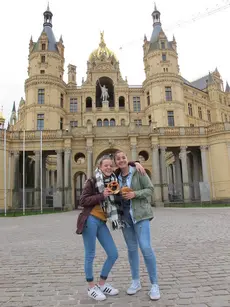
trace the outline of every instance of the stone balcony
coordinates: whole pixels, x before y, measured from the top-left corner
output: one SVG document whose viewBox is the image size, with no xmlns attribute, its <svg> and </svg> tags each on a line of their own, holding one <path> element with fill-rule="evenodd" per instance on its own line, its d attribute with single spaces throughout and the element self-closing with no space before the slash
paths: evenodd
<svg viewBox="0 0 230 307">
<path fill-rule="evenodd" d="M 90 135 L 97 138 L 106 137 L 117 137 L 122 138 L 128 137 L 133 135 L 138 136 L 147 136 L 145 137 L 154 136 L 159 137 L 163 136 L 167 137 L 178 136 L 204 136 L 204 137 L 220 133 L 226 133 L 230 132 L 230 123 L 216 123 L 206 127 L 164 127 L 142 126 L 136 126 L 132 124 L 128 126 L 122 126 L 94 127 L 90 126 L 84 127 L 75 127 L 67 131 L 65 130 L 43 130 L 42 135 L 43 140 L 51 139 L 74 138 L 80 138 L 85 137 Z M 7 141 L 22 140 L 24 135 L 23 131 L 7 131 L 6 134 Z M 26 140 L 39 140 L 41 136 L 40 131 L 34 131 L 26 131 L 25 136 Z M 0 138 L 3 139 L 4 137 L 4 130 L 0 130 Z"/>
</svg>

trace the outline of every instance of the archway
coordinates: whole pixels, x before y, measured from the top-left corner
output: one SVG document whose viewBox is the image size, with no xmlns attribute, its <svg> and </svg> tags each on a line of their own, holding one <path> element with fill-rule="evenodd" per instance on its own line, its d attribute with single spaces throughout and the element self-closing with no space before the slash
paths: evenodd
<svg viewBox="0 0 230 307">
<path fill-rule="evenodd" d="M 109 97 L 108 99 L 109 103 L 109 107 L 114 107 L 114 88 L 113 81 L 111 78 L 107 77 L 102 77 L 98 79 L 100 80 L 96 82 L 96 107 L 98 108 L 102 107 L 102 103 L 101 92 L 100 84 L 101 86 L 105 85 L 105 86 L 108 90 Z"/>
<path fill-rule="evenodd" d="M 74 176 L 74 198 L 75 208 L 76 210 L 79 206 L 80 197 L 82 193 L 85 181 L 86 181 L 86 174 L 83 172 L 76 172 Z"/>
</svg>

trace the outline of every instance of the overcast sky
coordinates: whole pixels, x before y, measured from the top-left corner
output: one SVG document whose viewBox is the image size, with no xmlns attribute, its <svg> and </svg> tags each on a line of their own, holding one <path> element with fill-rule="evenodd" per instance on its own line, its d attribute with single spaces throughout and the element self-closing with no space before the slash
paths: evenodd
<svg viewBox="0 0 230 307">
<path fill-rule="evenodd" d="M 80 1 L 72 0 L 50 0 L 50 9 L 53 14 L 53 31 L 57 41 L 62 33 L 65 49 L 65 82 L 67 78 L 67 65 L 71 63 L 77 66 L 77 78 L 79 86 L 86 72 L 86 62 L 91 52 L 99 45 L 100 31 L 104 30 L 105 41 L 108 47 L 115 52 L 120 62 L 120 66 L 123 77 L 127 76 L 129 84 L 140 85 L 144 80 L 143 55 L 142 49 L 144 33 L 149 40 L 152 30 L 152 18 L 151 14 L 154 8 L 154 0 L 124 0 L 108 1 L 84 0 Z M 225 84 L 226 80 L 230 81 L 230 40 L 229 36 L 230 22 L 230 0 L 195 0 L 191 1 L 179 0 L 162 0 L 155 3 L 161 14 L 162 28 L 170 41 L 174 33 L 177 42 L 180 68 L 183 77 L 191 81 L 203 76 L 217 67 Z M 36 42 L 43 29 L 43 13 L 48 5 L 46 0 L 10 0 L 1 2 L 0 6 L 1 16 L 0 20 L 1 38 L 1 47 L 0 104 L 3 108 L 5 116 L 9 118 L 14 100 L 17 108 L 21 96 L 25 97 L 24 92 L 24 82 L 27 77 L 28 57 L 28 51 L 30 35 Z M 213 14 L 209 14 L 214 10 L 220 9 L 224 6 L 228 7 Z"/>
</svg>

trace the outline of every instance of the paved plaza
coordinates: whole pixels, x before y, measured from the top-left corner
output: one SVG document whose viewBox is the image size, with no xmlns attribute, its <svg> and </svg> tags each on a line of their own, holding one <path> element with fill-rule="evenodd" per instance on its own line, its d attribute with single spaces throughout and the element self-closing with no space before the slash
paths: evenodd
<svg viewBox="0 0 230 307">
<path fill-rule="evenodd" d="M 159 282 L 162 296 L 161 301 L 155 302 L 150 301 L 147 294 L 149 287 L 148 277 L 141 257 L 141 270 L 142 290 L 133 296 L 127 296 L 125 292 L 130 280 L 130 274 L 126 251 L 121 232 L 112 232 L 119 250 L 119 258 L 108 280 L 121 290 L 118 296 L 109 298 L 103 302 L 97 303 L 87 297 L 83 267 L 84 257 L 82 237 L 75 234 L 75 222 L 78 211 L 56 214 L 11 218 L 0 218 L 0 307 L 67 306 L 100 307 L 104 306 L 121 307 L 143 306 L 159 306 L 224 307 L 230 306 L 230 209 L 224 208 L 222 209 L 155 209 L 155 219 L 152 223 L 152 241 L 157 257 L 159 276 Z M 97 255 L 95 262 L 95 276 L 98 276 L 103 261 L 105 257 L 103 250 L 98 244 Z"/>
</svg>

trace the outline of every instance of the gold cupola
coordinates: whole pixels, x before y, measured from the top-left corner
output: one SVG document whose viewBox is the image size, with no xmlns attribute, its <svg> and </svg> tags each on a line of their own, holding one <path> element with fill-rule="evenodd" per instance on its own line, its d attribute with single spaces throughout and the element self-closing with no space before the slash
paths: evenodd
<svg viewBox="0 0 230 307">
<path fill-rule="evenodd" d="M 115 54 L 107 47 L 105 42 L 104 39 L 104 31 L 100 33 L 100 40 L 99 47 L 90 54 L 89 59 L 90 62 L 95 61 L 101 60 L 100 61 L 106 60 L 113 59 L 117 60 Z"/>
</svg>

